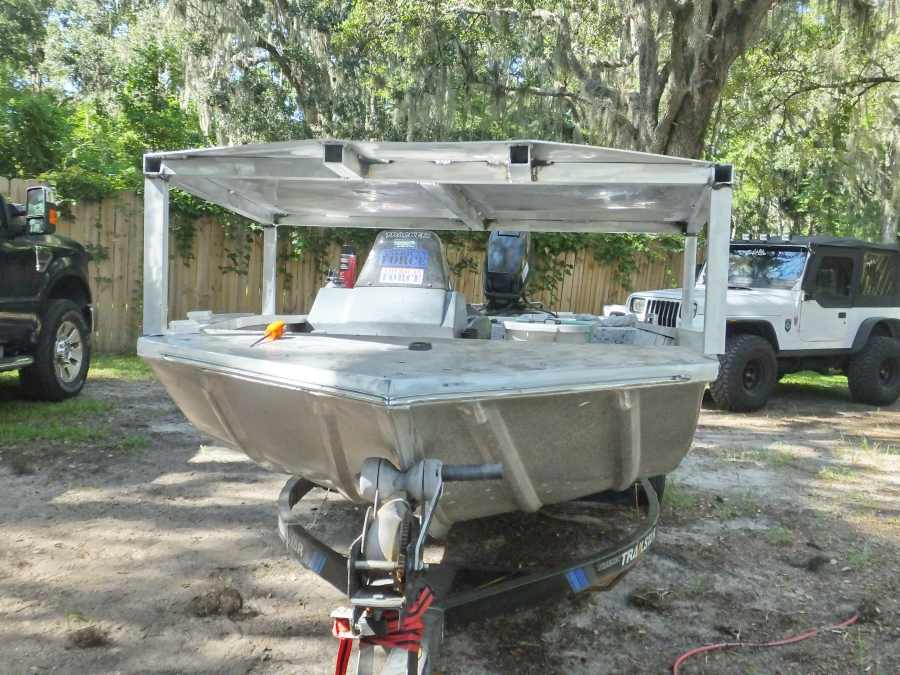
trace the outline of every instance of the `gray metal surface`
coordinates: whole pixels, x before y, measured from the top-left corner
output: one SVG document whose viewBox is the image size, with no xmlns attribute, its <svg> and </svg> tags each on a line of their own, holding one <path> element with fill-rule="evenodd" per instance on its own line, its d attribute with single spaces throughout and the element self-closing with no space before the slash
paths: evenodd
<svg viewBox="0 0 900 675">
<path fill-rule="evenodd" d="M 33 357 L 27 356 L 19 356 L 15 357 L 6 357 L 4 358 L 0 357 L 0 372 L 15 370 L 31 365 L 34 361 Z"/>
<path fill-rule="evenodd" d="M 262 273 L 262 314 L 276 314 L 276 296 L 277 292 L 276 283 L 277 245 L 277 227 L 264 227 Z"/>
<path fill-rule="evenodd" d="M 358 285 L 351 289 L 327 287 L 320 289 L 308 316 L 308 321 L 317 334 L 336 334 L 362 336 L 407 336 L 419 338 L 458 338 L 467 325 L 466 302 L 461 293 L 434 288 L 366 287 Z"/>
<path fill-rule="evenodd" d="M 356 476 L 366 457 L 383 457 L 403 468 L 426 456 L 452 464 L 502 462 L 505 472 L 502 483 L 452 484 L 440 506 L 438 525 L 515 510 L 531 510 L 607 489 L 624 489 L 636 479 L 669 472 L 678 465 L 691 444 L 705 384 L 716 376 L 717 362 L 680 347 L 661 349 L 620 345 L 524 343 L 474 340 L 433 340 L 431 351 L 409 351 L 408 340 L 297 335 L 253 349 L 248 346 L 255 336 L 191 334 L 140 339 L 139 349 L 180 407 L 197 428 L 245 452 L 257 462 L 341 491 L 356 500 Z"/>
<path fill-rule="evenodd" d="M 166 329 L 168 320 L 169 214 L 169 198 L 168 185 L 161 179 L 146 178 L 145 182 L 144 195 L 144 216 L 143 299 L 143 334 L 160 334 Z"/>
<path fill-rule="evenodd" d="M 145 156 L 145 171 L 165 177 L 171 184 L 265 224 L 430 229 L 481 229 L 681 232 L 695 219 L 715 176 L 715 164 L 703 161 L 577 145 L 526 140 L 465 143 L 407 143 L 310 140 L 272 144 L 157 153 Z"/>
</svg>

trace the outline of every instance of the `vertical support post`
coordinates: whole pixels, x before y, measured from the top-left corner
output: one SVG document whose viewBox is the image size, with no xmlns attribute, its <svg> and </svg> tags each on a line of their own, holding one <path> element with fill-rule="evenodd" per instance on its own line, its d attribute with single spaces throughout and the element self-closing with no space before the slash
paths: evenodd
<svg viewBox="0 0 900 675">
<path fill-rule="evenodd" d="M 696 282 L 696 265 L 698 238 L 696 234 L 692 233 L 688 233 L 685 238 L 685 245 L 683 259 L 682 289 L 683 291 L 681 329 L 690 329 L 693 318 L 694 289 Z"/>
<path fill-rule="evenodd" d="M 276 285 L 277 241 L 277 225 L 264 227 L 263 234 L 262 297 L 262 315 L 274 315 L 276 311 Z"/>
<path fill-rule="evenodd" d="M 731 226 L 732 189 L 730 185 L 723 184 L 713 187 L 710 198 L 710 208 L 708 224 L 708 243 L 706 269 L 706 292 L 704 326 L 704 352 L 708 355 L 722 354 L 725 350 L 726 330 L 728 273 Z"/>
<path fill-rule="evenodd" d="M 143 280 L 143 335 L 162 335 L 168 326 L 168 283 L 169 261 L 169 190 L 167 180 L 158 177 L 145 177 L 144 200 L 144 232 L 143 245 L 144 257 Z"/>
</svg>

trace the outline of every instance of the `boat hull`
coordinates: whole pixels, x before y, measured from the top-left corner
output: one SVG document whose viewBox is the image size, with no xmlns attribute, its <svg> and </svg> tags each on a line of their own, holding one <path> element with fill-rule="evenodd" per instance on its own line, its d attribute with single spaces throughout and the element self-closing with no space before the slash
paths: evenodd
<svg viewBox="0 0 900 675">
<path fill-rule="evenodd" d="M 502 482 L 448 484 L 437 518 L 440 525 L 516 510 L 527 511 L 609 489 L 623 490 L 638 478 L 666 474 L 677 467 L 692 443 L 705 381 L 671 381 L 551 393 L 511 392 L 505 395 L 426 400 L 389 404 L 373 399 L 339 395 L 317 388 L 257 378 L 249 373 L 167 356 L 144 354 L 152 368 L 189 420 L 201 431 L 243 452 L 260 464 L 337 490 L 357 501 L 356 479 L 364 459 L 380 456 L 403 468 L 426 456 L 450 463 L 502 463 L 506 469 Z"/>
</svg>

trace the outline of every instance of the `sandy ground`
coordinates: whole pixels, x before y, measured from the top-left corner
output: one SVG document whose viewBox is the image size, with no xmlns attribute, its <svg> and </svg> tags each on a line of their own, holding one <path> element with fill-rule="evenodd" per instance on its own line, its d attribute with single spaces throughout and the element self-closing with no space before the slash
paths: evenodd
<svg viewBox="0 0 900 675">
<path fill-rule="evenodd" d="M 896 673 L 900 665 L 900 407 L 878 410 L 850 403 L 845 391 L 783 385 L 766 412 L 740 416 L 704 410 L 692 453 L 671 477 L 657 542 L 636 570 L 610 592 L 589 594 L 466 627 L 448 635 L 440 668 L 442 673 L 664 673 L 678 654 L 693 646 L 726 640 L 769 640 L 840 621 L 863 605 L 865 622 L 788 647 L 720 653 L 688 662 L 683 673 Z M 325 583 L 287 558 L 276 532 L 274 501 L 285 478 L 256 467 L 237 453 L 214 446 L 187 423 L 157 383 L 91 381 L 83 396 L 116 401 L 112 423 L 148 438 L 147 446 L 127 452 L 76 443 L 26 473 L 0 461 L 0 673 L 331 673 L 336 648 L 327 615 L 342 598 Z M 336 543 L 350 542 L 360 513 L 357 508 L 320 491 L 304 506 L 316 532 Z M 244 607 L 234 615 L 198 617 L 191 610 L 193 597 L 226 588 L 237 589 Z M 539 514 L 524 523 L 535 532 L 531 547 L 544 547 L 567 531 L 568 524 Z M 501 527 L 501 534 L 484 540 L 484 549 L 504 545 Z M 529 558 L 528 537 L 511 554 Z"/>
</svg>

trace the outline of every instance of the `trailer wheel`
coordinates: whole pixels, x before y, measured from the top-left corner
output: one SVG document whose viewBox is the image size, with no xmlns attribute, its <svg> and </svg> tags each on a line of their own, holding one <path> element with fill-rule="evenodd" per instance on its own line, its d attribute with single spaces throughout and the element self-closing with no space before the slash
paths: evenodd
<svg viewBox="0 0 900 675">
<path fill-rule="evenodd" d="M 775 353 L 770 343 L 762 337 L 751 334 L 740 334 L 729 338 L 726 347 L 726 353 L 720 357 L 720 371 L 718 377 L 710 386 L 710 393 L 717 406 L 721 409 L 739 412 L 754 411 L 764 406 L 775 387 L 778 369 Z"/>
<path fill-rule="evenodd" d="M 666 483 L 666 474 L 655 476 L 650 478 L 649 481 L 653 487 L 657 495 L 659 502 L 662 503 L 663 497 L 665 491 Z"/>
<path fill-rule="evenodd" d="M 878 406 L 894 404 L 900 394 L 900 340 L 882 336 L 876 336 L 870 338 L 863 350 L 850 358 L 847 368 L 848 384 L 852 400 Z"/>
<path fill-rule="evenodd" d="M 641 506 L 647 506 L 647 501 L 646 496 L 640 488 L 640 483 L 636 482 L 632 487 L 623 491 L 608 490 L 603 492 L 591 494 L 578 499 L 577 501 L 583 501 L 618 504 L 629 505 L 635 505 L 635 494 Z M 666 484 L 666 474 L 662 474 L 648 478 L 657 495 L 658 500 L 661 504 Z"/>
<path fill-rule="evenodd" d="M 41 400 L 58 401 L 77 395 L 84 386 L 90 362 L 90 334 L 80 309 L 74 302 L 67 300 L 54 300 L 49 303 L 36 349 L 33 364 L 19 371 L 20 383 L 30 397 Z"/>
</svg>

